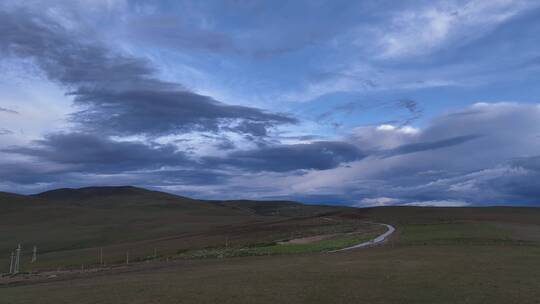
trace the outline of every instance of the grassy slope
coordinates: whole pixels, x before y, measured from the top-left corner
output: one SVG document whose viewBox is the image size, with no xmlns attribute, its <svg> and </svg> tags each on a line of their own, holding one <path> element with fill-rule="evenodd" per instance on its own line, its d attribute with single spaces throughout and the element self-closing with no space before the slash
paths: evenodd
<svg viewBox="0 0 540 304">
<path fill-rule="evenodd" d="M 301 217 L 312 216 L 329 212 L 336 212 L 336 207 L 320 205 L 305 205 L 300 203 L 289 201 L 261 201 L 239 200 L 232 200 L 230 201 L 215 201 L 216 204 L 237 209 L 242 210 L 256 214 L 266 216 L 297 217 Z"/>
<path fill-rule="evenodd" d="M 460 208 L 456 209 L 412 208 L 375 208 L 341 214 L 353 218 L 366 218 L 392 223 L 398 227 L 398 237 L 384 247 L 333 254 L 312 254 L 221 259 L 178 261 L 161 268 L 144 268 L 134 272 L 37 285 L 9 288 L 0 290 L 7 303 L 29 303 L 40 298 L 42 303 L 291 303 L 536 303 L 540 297 L 540 210 L 532 208 Z"/>
<path fill-rule="evenodd" d="M 255 221 L 259 220 L 257 216 L 237 209 L 226 208 L 207 202 L 194 200 L 163 193 L 130 187 L 111 187 L 107 188 L 63 189 L 28 197 L 4 193 L 0 195 L 0 203 L 3 211 L 0 215 L 0 252 L 8 252 L 20 242 L 27 251 L 36 243 L 43 259 L 47 261 L 48 254 L 53 261 L 56 256 L 64 260 L 69 251 L 82 251 L 75 255 L 95 257 L 95 250 L 84 252 L 86 248 L 114 246 L 118 244 L 148 240 L 203 231 L 211 228 L 234 223 Z M 0 258 L 3 267 L 5 263 L 5 255 Z"/>
<path fill-rule="evenodd" d="M 155 238 L 174 234 L 192 232 L 237 221 L 256 219 L 253 215 L 238 210 L 223 208 L 207 202 L 197 201 L 162 193 L 133 188 L 128 190 L 122 189 L 81 200 L 69 195 L 62 198 L 51 193 L 26 198 L 20 197 L 12 205 L 25 204 L 23 208 L 8 207 L 7 211 L 0 213 L 0 229 L 2 237 L 0 241 L 0 250 L 4 251 L 19 242 L 26 244 L 42 244 L 42 251 L 63 250 L 95 246 L 103 246 L 123 242 Z"/>
<path fill-rule="evenodd" d="M 444 246 L 440 247 L 397 247 L 391 248 L 377 248 L 336 255 L 296 255 L 286 257 L 255 257 L 189 261 L 158 269 L 45 284 L 10 288 L 0 290 L 4 300 L 11 304 L 32 303 L 38 299 L 41 303 L 254 303 L 536 303 L 539 296 L 538 282 L 540 278 L 539 249 L 489 246 L 473 247 Z"/>
<path fill-rule="evenodd" d="M 0 192 L 0 253 L 0 272 L 6 271 L 9 253 L 19 243 L 23 244 L 23 256 L 30 257 L 32 246 L 37 245 L 40 257 L 38 263 L 33 265 L 26 264 L 26 270 L 96 263 L 98 250 L 103 247 L 106 264 L 122 261 L 128 250 L 133 260 L 142 259 L 152 255 L 156 249 L 161 256 L 174 254 L 178 251 L 220 245 L 229 237 L 232 244 L 239 245 L 260 241 L 264 242 L 290 234 L 297 226 L 301 232 L 320 226 L 316 220 L 289 220 L 286 215 L 311 216 L 316 213 L 336 209 L 327 207 L 307 206 L 290 202 L 283 202 L 269 209 L 269 203 L 262 203 L 260 209 L 254 201 L 216 202 L 198 200 L 132 187 L 92 187 L 79 189 L 59 189 L 32 196 L 24 196 Z M 274 213 L 281 213 L 280 217 L 269 213 Z"/>
</svg>

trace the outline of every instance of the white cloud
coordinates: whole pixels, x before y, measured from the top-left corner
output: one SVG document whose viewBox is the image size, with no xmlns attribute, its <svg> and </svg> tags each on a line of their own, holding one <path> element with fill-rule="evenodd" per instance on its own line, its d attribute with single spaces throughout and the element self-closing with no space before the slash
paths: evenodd
<svg viewBox="0 0 540 304">
<path fill-rule="evenodd" d="M 449 2 L 445 1 L 431 2 L 429 6 L 395 13 L 388 28 L 379 28 L 380 39 L 378 43 L 382 52 L 379 58 L 393 58 L 427 54 L 449 43 L 462 43 L 476 38 L 496 27 L 500 24 L 517 15 L 539 5 L 538 1 L 482 0 L 464 2 L 460 1 Z"/>
<path fill-rule="evenodd" d="M 391 125 L 387 124 L 384 124 L 377 126 L 376 130 L 381 131 L 394 131 L 398 133 L 409 134 L 415 134 L 419 133 L 419 129 L 409 126 L 398 127 Z"/>
<path fill-rule="evenodd" d="M 384 131 L 392 131 L 396 129 L 397 128 L 392 125 L 382 124 L 384 125 L 379 125 L 377 128 L 377 130 Z"/>
<path fill-rule="evenodd" d="M 401 201 L 398 199 L 386 197 L 376 197 L 374 198 L 365 198 L 360 201 L 361 202 L 357 204 L 354 206 L 361 207 L 373 207 L 388 206 L 397 204 Z"/>
<path fill-rule="evenodd" d="M 390 149 L 409 142 L 421 134 L 421 130 L 410 126 L 397 127 L 389 124 L 385 124 L 374 127 L 372 126 L 366 126 L 354 128 L 351 132 L 352 141 L 363 149 Z"/>
<path fill-rule="evenodd" d="M 397 132 L 397 128 L 384 127 L 382 131 L 375 127 L 363 127 L 355 129 L 349 140 L 365 150 L 376 149 L 391 149 L 401 145 L 419 144 L 424 147 L 439 140 L 461 135 L 478 134 L 478 138 L 456 145 L 386 158 L 373 156 L 330 170 L 312 171 L 304 175 L 288 176 L 285 183 L 290 193 L 312 195 L 333 195 L 352 202 L 357 206 L 410 203 L 420 205 L 461 206 L 467 204 L 488 204 L 511 203 L 532 200 L 539 178 L 531 170 L 511 165 L 512 160 L 518 157 L 536 156 L 540 153 L 540 142 L 537 137 L 540 132 L 540 112 L 537 104 L 520 104 L 508 103 L 481 103 L 437 117 L 427 126 L 416 134 L 405 134 Z M 273 185 L 271 178 L 264 181 Z M 359 196 L 366 199 L 355 202 Z"/>
<path fill-rule="evenodd" d="M 470 204 L 464 201 L 454 200 L 433 200 L 429 201 L 423 201 L 415 202 L 404 204 L 404 205 L 408 206 L 429 207 L 464 207 L 470 205 Z"/>
</svg>

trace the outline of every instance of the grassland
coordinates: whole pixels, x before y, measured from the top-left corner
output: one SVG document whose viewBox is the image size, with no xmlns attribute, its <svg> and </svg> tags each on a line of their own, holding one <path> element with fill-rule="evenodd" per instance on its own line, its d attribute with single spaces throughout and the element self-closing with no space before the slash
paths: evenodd
<svg viewBox="0 0 540 304">
<path fill-rule="evenodd" d="M 273 255 L 279 255 L 305 253 L 325 252 L 339 249 L 351 246 L 355 244 L 366 242 L 374 238 L 383 232 L 373 228 L 371 231 L 367 232 L 351 234 L 340 234 L 337 236 L 322 240 L 300 244 L 290 243 L 278 243 L 274 242 L 270 243 L 254 244 L 242 247 L 232 248 L 224 247 L 199 249 L 182 252 L 174 257 L 181 258 L 216 258 L 233 257 L 250 256 Z"/>
<path fill-rule="evenodd" d="M 515 235 L 515 227 L 519 232 L 519 222 L 492 231 L 494 221 L 473 223 L 464 223 L 465 227 L 456 229 L 462 224 L 423 223 L 423 229 L 414 224 L 401 230 L 399 238 L 384 246 L 362 250 L 331 254 L 326 253 L 192 260 L 177 260 L 160 267 L 148 266 L 105 275 L 90 276 L 79 279 L 0 289 L 0 293 L 7 303 L 30 303 L 40 298 L 42 303 L 275 303 L 511 303 L 538 303 L 540 292 L 538 285 L 540 278 L 540 246 L 536 242 L 519 243 L 526 235 Z M 536 227 L 535 233 L 540 233 L 540 228 Z"/>
<path fill-rule="evenodd" d="M 0 253 L 0 273 L 9 271 L 9 253 L 21 242 L 23 249 L 23 271 L 28 272 L 51 269 L 94 267 L 101 262 L 101 252 L 106 265 L 124 263 L 128 252 L 131 262 L 159 259 L 174 258 L 179 252 L 226 247 L 239 249 L 263 243 L 270 243 L 300 237 L 323 234 L 352 232 L 370 228 L 369 226 L 351 219 L 317 215 L 340 209 L 326 206 L 308 206 L 297 203 L 281 201 L 270 202 L 236 201 L 203 201 L 132 187 L 96 187 L 79 189 L 62 189 L 31 196 L 23 196 L 0 192 Z M 38 246 L 39 257 L 37 263 L 29 263 L 34 245 Z"/>
<path fill-rule="evenodd" d="M 96 267 L 100 258 L 100 252 L 103 252 L 105 265 L 121 264 L 125 262 L 126 253 L 129 252 L 131 262 L 150 260 L 161 260 L 177 258 L 196 257 L 239 256 L 269 254 L 288 251 L 302 252 L 314 252 L 319 247 L 319 251 L 336 248 L 341 245 L 345 246 L 370 237 L 376 232 L 381 232 L 381 228 L 376 225 L 351 219 L 344 219 L 337 217 L 309 217 L 285 219 L 265 218 L 255 222 L 245 222 L 243 218 L 238 223 L 206 228 L 199 232 L 194 233 L 190 232 L 152 239 L 121 242 L 97 247 L 92 244 L 88 247 L 53 250 L 39 253 L 38 263 L 27 263 L 31 256 L 31 248 L 29 244 L 24 247 L 23 256 L 26 262 L 23 266 L 23 270 L 28 272 L 51 269 L 65 269 L 87 267 Z M 291 239 L 328 234 L 336 234 L 341 237 L 305 245 L 281 245 L 277 243 L 287 241 Z M 342 235 L 356 231 L 356 235 L 346 236 Z M 6 259 L 2 266 L 7 270 L 8 263 Z M 63 244 L 60 238 L 59 243 Z"/>
<path fill-rule="evenodd" d="M 180 243 L 166 243 L 169 248 L 177 248 L 181 242 L 187 245 L 172 253 L 169 261 L 141 263 L 100 272 L 62 276 L 37 282 L 0 288 L 0 303 L 274 303 L 540 303 L 540 208 L 429 208 L 391 207 L 353 210 L 349 209 L 337 210 L 321 215 L 311 215 L 301 218 L 287 218 L 264 214 L 264 221 L 225 225 L 180 238 Z M 396 227 L 397 231 L 388 243 L 379 247 L 336 253 L 326 253 L 326 249 L 359 240 L 375 232 L 366 222 L 388 222 Z M 294 244 L 274 241 L 337 232 L 338 236 L 306 244 Z M 202 250 L 209 251 L 199 259 L 193 254 Z M 346 234 L 357 229 L 365 233 L 353 236 Z M 243 250 L 251 250 L 247 257 L 237 253 Z M 224 246 L 225 237 L 229 246 Z"/>
</svg>

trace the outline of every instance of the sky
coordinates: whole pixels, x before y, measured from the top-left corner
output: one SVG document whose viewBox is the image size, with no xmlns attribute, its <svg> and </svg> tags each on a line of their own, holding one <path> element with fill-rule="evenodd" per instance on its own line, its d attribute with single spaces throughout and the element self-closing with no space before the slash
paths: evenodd
<svg viewBox="0 0 540 304">
<path fill-rule="evenodd" d="M 421 1 L 267 1 L 245 0 L 201 1 L 84 0 L 74 1 L 2 0 L 0 4 L 0 191 L 31 193 L 62 187 L 133 185 L 204 199 L 288 199 L 311 203 L 339 204 L 362 207 L 396 205 L 437 206 L 540 205 L 540 1 L 519 0 Z"/>
</svg>

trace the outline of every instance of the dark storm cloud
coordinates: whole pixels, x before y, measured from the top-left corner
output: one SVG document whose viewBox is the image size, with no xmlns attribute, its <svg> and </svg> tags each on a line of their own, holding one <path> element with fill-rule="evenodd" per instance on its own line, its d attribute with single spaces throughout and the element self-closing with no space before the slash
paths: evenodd
<svg viewBox="0 0 540 304">
<path fill-rule="evenodd" d="M 111 173 L 148 168 L 158 168 L 164 166 L 184 165 L 189 162 L 184 154 L 176 151 L 176 147 L 169 145 L 160 145 L 153 147 L 139 142 L 119 142 L 89 134 L 77 133 L 59 134 L 49 134 L 43 139 L 35 141 L 31 147 L 12 147 L 3 149 L 3 152 L 28 156 L 54 163 L 74 166 L 73 170 L 80 172 L 88 172 Z"/>
<path fill-rule="evenodd" d="M 320 141 L 307 144 L 296 144 L 290 145 L 268 146 L 257 149 L 246 151 L 238 151 L 231 153 L 225 158 L 205 157 L 205 163 L 209 166 L 230 166 L 239 168 L 250 171 L 259 171 L 284 172 L 298 170 L 323 170 L 335 168 L 344 163 L 361 159 L 367 156 L 355 146 L 349 143 L 343 142 Z"/>
<path fill-rule="evenodd" d="M 480 135 L 464 135 L 436 141 L 430 142 L 422 142 L 418 143 L 406 144 L 390 150 L 382 152 L 383 157 L 390 157 L 398 155 L 402 155 L 406 154 L 433 150 L 445 148 L 461 144 L 481 137 Z"/>
<path fill-rule="evenodd" d="M 65 170 L 50 168 L 47 169 L 41 168 L 39 164 L 31 162 L 11 162 L 9 163 L 4 163 L 0 164 L 0 172 L 3 172 L 0 176 L 0 182 L 7 183 L 12 183 L 20 185 L 29 185 L 39 183 L 53 183 L 62 181 L 62 176 L 66 175 Z M 63 179 L 66 181 L 70 179 Z"/>
<path fill-rule="evenodd" d="M 0 107 L 0 112 L 2 112 L 12 114 L 18 114 L 20 113 L 14 110 L 2 107 Z"/>
<path fill-rule="evenodd" d="M 250 107 L 226 105 L 211 98 L 185 90 L 180 84 L 165 82 L 154 77 L 154 69 L 148 61 L 138 58 L 118 54 L 85 37 L 83 33 L 72 33 L 67 31 L 60 25 L 45 17 L 19 10 L 12 12 L 0 12 L 0 31 L 2 35 L 0 42 L 0 52 L 8 55 L 33 59 L 51 80 L 59 82 L 67 88 L 75 101 L 83 110 L 73 115 L 73 120 L 86 130 L 112 135 L 123 135 L 138 134 L 161 135 L 194 131 L 216 131 L 231 124 L 240 124 L 244 128 L 230 128 L 230 130 L 249 133 L 254 136 L 265 136 L 267 128 L 280 124 L 295 123 L 296 119 L 280 114 L 274 114 Z"/>
<path fill-rule="evenodd" d="M 101 132 L 124 135 L 135 134 L 147 134 L 156 135 L 182 132 L 199 131 L 209 131 L 216 132 L 223 129 L 256 136 L 266 136 L 267 128 L 284 123 L 295 123 L 294 119 L 277 114 L 267 113 L 258 109 L 247 107 L 226 105 L 216 101 L 210 97 L 196 94 L 185 91 L 146 89 L 134 89 L 117 92 L 102 90 L 80 90 L 73 93 L 76 102 L 82 104 L 93 105 L 87 110 L 74 114 L 75 122 L 81 123 L 81 127 L 88 131 Z M 239 127 L 224 127 L 224 125 L 231 125 L 240 120 Z"/>
<path fill-rule="evenodd" d="M 226 183 L 226 182 L 230 176 L 224 173 L 202 168 L 195 169 L 162 170 L 153 172 L 138 172 L 131 175 L 136 178 L 141 182 L 148 184 L 153 184 L 157 186 L 170 185 L 216 185 Z"/>
<path fill-rule="evenodd" d="M 81 187 L 91 185 L 140 185 L 145 187 L 175 185 L 188 185 L 192 186 L 211 185 L 218 185 L 226 182 L 228 175 L 216 171 L 200 169 L 191 169 L 143 171 L 138 171 L 126 173 L 118 172 L 110 173 L 90 172 L 92 173 L 75 171 L 68 168 L 48 167 L 49 166 L 42 167 L 37 163 L 22 163 L 0 164 L 0 183 L 11 184 L 20 189 L 27 188 L 26 193 L 33 193 L 55 188 L 68 187 Z M 10 191 L 10 189 L 4 189 Z"/>
<path fill-rule="evenodd" d="M 499 194 L 499 202 L 503 196 L 506 198 L 506 202 L 531 204 L 540 205 L 540 186 L 538 181 L 540 180 L 540 171 L 525 171 L 518 174 L 507 174 L 496 177 L 483 182 L 480 182 L 478 188 L 484 191 L 488 190 Z"/>
<path fill-rule="evenodd" d="M 519 167 L 530 170 L 540 172 L 540 155 L 536 156 L 519 158 L 513 161 L 512 165 L 516 167 Z"/>
<path fill-rule="evenodd" d="M 78 133 L 59 133 L 48 135 L 26 147 L 19 146 L 6 148 L 0 151 L 9 155 L 28 156 L 31 160 L 0 164 L 0 182 L 7 182 L 19 184 L 26 184 L 45 183 L 59 187 L 71 186 L 75 187 L 93 184 L 179 185 L 212 185 L 226 182 L 228 175 L 199 166 L 194 160 L 188 158 L 186 154 L 179 152 L 174 145 L 149 145 L 139 142 L 120 142 L 90 134 Z"/>
</svg>

